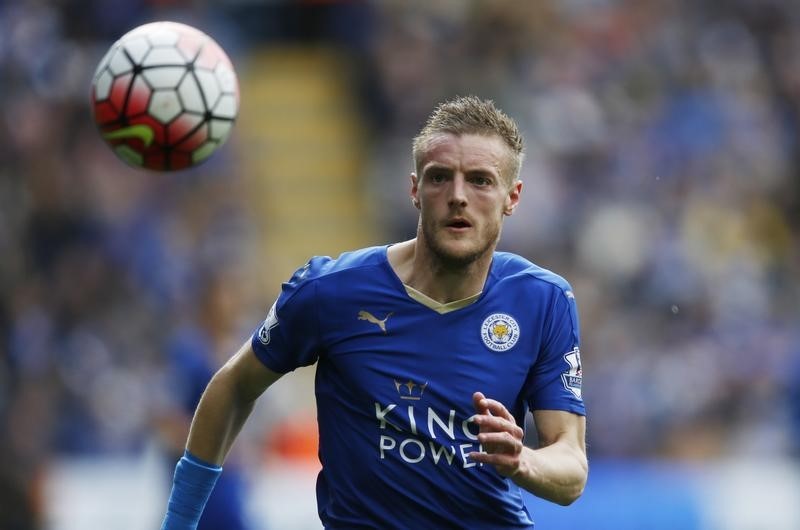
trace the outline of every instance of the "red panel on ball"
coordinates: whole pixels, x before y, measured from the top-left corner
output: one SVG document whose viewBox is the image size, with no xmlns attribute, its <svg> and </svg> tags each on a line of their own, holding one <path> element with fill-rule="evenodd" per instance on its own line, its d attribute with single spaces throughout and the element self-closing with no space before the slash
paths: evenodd
<svg viewBox="0 0 800 530">
<path fill-rule="evenodd" d="M 119 117 L 119 113 L 113 106 L 109 100 L 94 104 L 94 115 L 96 123 L 102 126 L 116 121 Z"/>
<path fill-rule="evenodd" d="M 178 145 L 179 149 L 186 152 L 190 152 L 201 146 L 208 138 L 208 124 L 204 123 L 201 127 L 185 140 Z"/>
<path fill-rule="evenodd" d="M 165 152 L 161 151 L 154 151 L 146 154 L 145 153 L 143 166 L 150 169 L 159 170 L 166 170 L 166 156 Z"/>
<path fill-rule="evenodd" d="M 126 111 L 126 115 L 130 117 L 142 113 L 146 111 L 152 91 L 141 76 L 137 76 L 133 83 L 133 85 L 128 100 L 128 105 Z"/>
<path fill-rule="evenodd" d="M 191 164 L 191 158 L 189 153 L 182 152 L 176 151 L 172 151 L 169 156 L 170 168 L 174 170 L 188 168 Z"/>
<path fill-rule="evenodd" d="M 167 132 L 170 143 L 174 144 L 182 140 L 196 127 L 203 122 L 203 117 L 196 114 L 185 114 L 180 116 L 167 126 Z"/>
<path fill-rule="evenodd" d="M 133 74 L 132 73 L 128 73 L 117 78 L 113 81 L 109 99 L 117 109 L 123 109 L 129 86 L 131 82 Z"/>
</svg>

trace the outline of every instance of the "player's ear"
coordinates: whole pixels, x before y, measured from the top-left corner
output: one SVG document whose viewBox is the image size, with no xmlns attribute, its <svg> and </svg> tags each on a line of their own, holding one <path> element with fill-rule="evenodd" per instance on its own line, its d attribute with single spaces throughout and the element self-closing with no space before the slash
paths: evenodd
<svg viewBox="0 0 800 530">
<path fill-rule="evenodd" d="M 509 216 L 513 213 L 519 202 L 523 184 L 521 180 L 517 179 L 511 186 L 505 199 L 504 209 L 503 211 L 504 215 Z"/>
<path fill-rule="evenodd" d="M 418 177 L 415 172 L 410 173 L 411 187 L 411 191 L 410 195 L 411 195 L 412 204 L 419 210 L 420 204 L 418 194 L 418 187 L 419 181 Z"/>
</svg>

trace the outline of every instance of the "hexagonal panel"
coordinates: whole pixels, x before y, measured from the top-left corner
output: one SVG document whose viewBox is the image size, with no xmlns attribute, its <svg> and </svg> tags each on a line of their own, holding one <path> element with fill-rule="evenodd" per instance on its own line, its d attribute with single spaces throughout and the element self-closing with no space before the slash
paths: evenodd
<svg viewBox="0 0 800 530">
<path fill-rule="evenodd" d="M 224 63 L 220 63 L 214 70 L 214 74 L 222 91 L 229 93 L 233 93 L 237 91 L 238 84 L 236 75 L 230 66 Z"/>
<path fill-rule="evenodd" d="M 182 169 L 190 166 L 192 163 L 190 155 L 186 153 L 178 151 L 174 151 L 170 153 L 168 158 L 169 168 L 173 170 Z"/>
<path fill-rule="evenodd" d="M 212 141 L 208 141 L 201 146 L 199 148 L 192 152 L 192 162 L 197 163 L 204 160 L 210 156 L 214 152 L 218 146 L 217 142 Z"/>
<path fill-rule="evenodd" d="M 126 113 L 129 116 L 134 116 L 146 111 L 150 97 L 153 92 L 151 88 L 147 85 L 141 76 L 137 76 L 134 80 L 128 95 Z"/>
<path fill-rule="evenodd" d="M 176 48 L 168 47 L 170 48 L 152 48 L 147 54 L 142 62 L 143 66 L 148 67 L 166 65 L 170 65 L 174 66 L 187 64 L 185 60 Z"/>
<path fill-rule="evenodd" d="M 172 90 L 160 90 L 153 93 L 148 110 L 151 116 L 152 116 L 162 123 L 168 123 L 182 112 L 182 108 L 176 91 Z"/>
<path fill-rule="evenodd" d="M 166 67 L 160 67 L 144 70 L 142 74 L 148 82 L 154 89 L 167 88 L 176 88 L 182 77 L 186 72 L 186 68 L 182 66 L 170 66 Z"/>
<path fill-rule="evenodd" d="M 95 97 L 97 101 L 101 101 L 106 99 L 109 96 L 112 84 L 113 78 L 112 74 L 107 70 L 103 70 L 95 82 Z"/>
<path fill-rule="evenodd" d="M 213 110 L 213 114 L 218 117 L 234 119 L 237 114 L 237 109 L 235 97 L 227 94 L 222 96 Z"/>
<path fill-rule="evenodd" d="M 135 64 L 141 64 L 145 56 L 151 47 L 144 36 L 130 38 L 125 40 L 123 46 L 128 52 Z"/>
<path fill-rule="evenodd" d="M 196 70 L 195 73 L 206 102 L 209 108 L 214 108 L 221 93 L 218 81 L 212 72 L 205 70 Z"/>
<path fill-rule="evenodd" d="M 168 133 L 171 143 L 179 142 L 187 137 L 187 135 L 200 125 L 203 120 L 203 116 L 195 114 L 184 113 L 171 123 L 167 128 Z M 206 140 L 204 136 L 202 140 Z"/>
<path fill-rule="evenodd" d="M 98 102 L 94 107 L 94 114 L 96 123 L 103 125 L 116 121 L 119 117 L 119 113 L 110 101 Z"/>
<path fill-rule="evenodd" d="M 144 24 L 133 29 L 124 35 L 123 38 L 126 39 L 132 37 L 138 37 L 145 36 L 154 31 L 164 23 L 162 22 L 153 22 Z"/>
<path fill-rule="evenodd" d="M 208 39 L 202 49 L 196 60 L 196 66 L 212 70 L 222 61 L 223 61 L 224 53 L 218 45 L 212 40 Z"/>
<path fill-rule="evenodd" d="M 124 109 L 125 103 L 129 88 L 133 78 L 133 73 L 128 73 L 113 79 L 109 97 L 109 99 L 117 110 L 121 111 Z"/>
<path fill-rule="evenodd" d="M 208 132 L 208 124 L 202 124 L 190 135 L 182 141 L 177 147 L 182 150 L 191 152 L 198 148 L 209 139 Z"/>
<path fill-rule="evenodd" d="M 193 75 L 186 75 L 180 85 L 178 90 L 183 106 L 186 110 L 200 113 L 204 113 L 206 110 L 202 95 Z"/>
<path fill-rule="evenodd" d="M 125 53 L 124 48 L 118 47 L 109 60 L 109 69 L 115 76 L 132 71 L 133 67 L 132 63 L 130 62 Z"/>
<path fill-rule="evenodd" d="M 174 46 L 178 41 L 179 35 L 175 30 L 162 26 L 157 29 L 148 35 L 148 39 L 153 46 L 158 46 L 162 45 L 167 46 Z"/>
<path fill-rule="evenodd" d="M 194 60 L 197 56 L 205 39 L 202 36 L 193 34 L 183 34 L 180 38 L 177 47 L 188 61 Z"/>
<path fill-rule="evenodd" d="M 212 119 L 209 124 L 210 126 L 210 137 L 215 140 L 221 143 L 227 138 L 231 130 L 232 126 L 232 122 L 225 120 L 218 120 Z"/>
</svg>

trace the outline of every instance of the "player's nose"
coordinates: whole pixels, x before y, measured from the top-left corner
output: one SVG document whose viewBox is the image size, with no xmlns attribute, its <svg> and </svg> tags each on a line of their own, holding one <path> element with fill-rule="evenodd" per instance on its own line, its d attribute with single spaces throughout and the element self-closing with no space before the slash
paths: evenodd
<svg viewBox="0 0 800 530">
<path fill-rule="evenodd" d="M 466 182 L 464 176 L 458 173 L 452 180 L 449 192 L 448 202 L 450 206 L 455 206 L 464 207 L 467 205 Z"/>
</svg>

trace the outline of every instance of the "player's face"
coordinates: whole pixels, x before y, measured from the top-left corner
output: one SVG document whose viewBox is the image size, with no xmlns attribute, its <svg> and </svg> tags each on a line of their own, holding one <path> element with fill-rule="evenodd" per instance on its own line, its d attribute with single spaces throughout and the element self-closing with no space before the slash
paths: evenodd
<svg viewBox="0 0 800 530">
<path fill-rule="evenodd" d="M 465 266 L 492 252 L 499 238 L 503 217 L 512 213 L 518 202 L 522 184 L 518 181 L 511 183 L 506 175 L 512 153 L 498 136 L 440 134 L 431 141 L 421 161 L 420 175 L 412 174 L 412 197 L 418 202 L 421 212 L 419 237 L 427 248 L 446 265 Z"/>
</svg>

